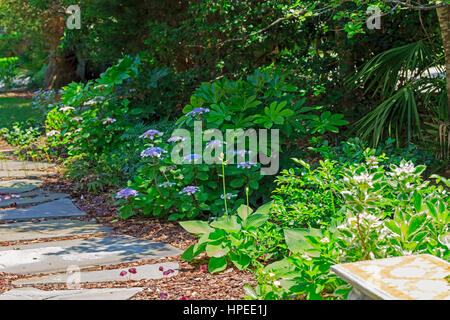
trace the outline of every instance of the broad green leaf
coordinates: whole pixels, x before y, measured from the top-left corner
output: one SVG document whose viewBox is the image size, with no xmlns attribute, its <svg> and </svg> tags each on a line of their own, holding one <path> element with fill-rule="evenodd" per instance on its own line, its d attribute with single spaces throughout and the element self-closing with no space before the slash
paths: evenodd
<svg viewBox="0 0 450 320">
<path fill-rule="evenodd" d="M 211 227 L 222 229 L 228 232 L 236 232 L 240 231 L 241 227 L 241 226 L 238 222 L 236 216 L 224 216 L 220 218 L 211 223 Z"/>
<path fill-rule="evenodd" d="M 219 258 L 224 256 L 228 253 L 229 249 L 228 248 L 224 249 L 221 244 L 219 245 L 217 245 L 207 244 L 205 250 L 208 256 L 211 257 Z"/>
<path fill-rule="evenodd" d="M 257 228 L 261 226 L 268 220 L 269 216 L 265 214 L 263 214 L 255 213 L 248 217 L 244 223 L 245 228 L 248 228 L 253 227 Z"/>
<path fill-rule="evenodd" d="M 252 214 L 253 210 L 249 207 L 243 204 L 237 209 L 237 213 L 240 218 L 244 221 L 246 220 L 248 216 Z"/>
<path fill-rule="evenodd" d="M 392 220 L 385 222 L 385 226 L 394 233 L 398 235 L 401 235 L 401 231 L 400 228 L 395 221 Z"/>
<path fill-rule="evenodd" d="M 193 220 L 195 221 L 184 221 L 180 222 L 180 224 L 185 230 L 189 232 L 197 235 L 200 234 L 206 234 L 211 232 L 215 230 L 214 229 L 210 227 L 208 223 L 203 221 L 197 221 Z"/>
<path fill-rule="evenodd" d="M 210 273 L 215 273 L 220 272 L 226 269 L 227 265 L 227 261 L 225 257 L 221 257 L 219 258 L 211 257 L 208 266 Z"/>
<path fill-rule="evenodd" d="M 272 202 L 267 202 L 269 203 L 264 204 L 258 208 L 255 212 L 255 213 L 267 215 L 269 214 L 272 207 Z"/>
<path fill-rule="evenodd" d="M 247 268 L 251 261 L 250 257 L 244 254 L 238 254 L 236 255 L 232 255 L 230 260 L 231 260 L 234 265 L 240 270 L 243 270 Z"/>
<path fill-rule="evenodd" d="M 187 248 L 181 256 L 181 258 L 187 261 L 191 261 L 194 257 L 194 245 L 191 245 L 188 249 Z"/>
<path fill-rule="evenodd" d="M 411 220 L 410 219 L 408 234 L 411 235 L 415 233 L 417 231 L 425 224 L 426 220 L 426 216 L 424 215 L 417 215 L 413 216 Z"/>
<path fill-rule="evenodd" d="M 306 240 L 305 236 L 309 235 L 310 234 L 308 229 L 286 229 L 285 231 L 284 229 L 285 240 L 288 247 L 293 253 L 301 253 L 308 249 L 312 249 L 313 248 L 310 243 Z"/>
<path fill-rule="evenodd" d="M 244 291 L 249 298 L 256 300 L 258 299 L 258 297 L 255 290 L 249 285 L 247 284 L 246 283 L 243 287 Z"/>
</svg>

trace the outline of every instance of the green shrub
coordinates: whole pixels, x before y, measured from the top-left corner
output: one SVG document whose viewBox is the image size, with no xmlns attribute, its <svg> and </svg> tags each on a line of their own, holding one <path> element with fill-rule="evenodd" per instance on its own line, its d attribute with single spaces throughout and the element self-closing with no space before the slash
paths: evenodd
<svg viewBox="0 0 450 320">
<path fill-rule="evenodd" d="M 6 88 L 11 88 L 13 85 L 13 81 L 17 75 L 18 73 L 18 68 L 17 64 L 18 60 L 18 57 L 9 57 L 7 58 L 0 58 L 0 80 L 2 83 L 3 81 Z"/>
<path fill-rule="evenodd" d="M 273 206 L 272 207 L 272 221 L 283 227 L 304 227 L 308 226 L 315 227 L 329 223 L 331 219 L 338 216 L 337 210 L 341 207 L 342 200 L 340 193 L 342 186 L 339 175 L 343 173 L 337 166 L 335 161 L 326 160 L 324 161 L 320 160 L 320 164 L 317 168 L 313 168 L 303 160 L 293 159 L 302 167 L 292 168 L 287 170 L 283 170 L 276 180 L 277 188 L 272 191 Z"/>
<path fill-rule="evenodd" d="M 61 99 L 52 105 L 53 109 L 47 114 L 46 124 L 47 142 L 53 152 L 59 155 L 68 156 L 65 160 L 68 168 L 67 175 L 78 182 L 79 189 L 88 186 L 88 190 L 95 191 L 102 190 L 105 185 L 109 186 L 121 183 L 123 178 L 122 172 L 123 166 L 119 163 L 130 154 L 126 152 L 122 153 L 121 160 L 117 161 L 117 152 L 123 151 L 129 144 L 122 137 L 124 133 L 133 128 L 137 120 L 137 115 L 142 111 L 137 109 L 130 110 L 129 105 L 130 101 L 123 93 L 122 85 L 126 79 L 136 75 L 139 62 L 138 58 L 125 57 L 116 65 L 110 68 L 95 81 L 89 81 L 85 84 L 77 83 L 72 83 L 60 90 Z M 44 93 L 43 101 L 48 101 L 50 93 Z"/>
<path fill-rule="evenodd" d="M 446 186 L 434 184 L 421 178 L 426 166 L 415 166 L 410 162 L 403 161 L 398 165 L 392 164 L 388 170 L 378 165 L 379 159 L 368 158 L 366 163 L 352 165 L 345 170 L 342 181 L 344 187 L 341 192 L 344 201 L 339 211 L 343 214 L 331 220 L 330 225 L 311 228 L 284 229 L 285 241 L 291 253 L 285 258 L 257 270 L 256 274 L 259 284 L 257 288 L 247 288 L 248 298 L 277 299 L 297 298 L 318 299 L 345 298 L 351 288 L 331 273 L 330 268 L 334 264 L 415 254 L 428 253 L 449 261 L 449 209 L 450 199 L 448 189 L 450 182 L 443 177 L 431 176 L 437 183 L 444 182 Z"/>
<path fill-rule="evenodd" d="M 42 133 L 42 129 L 38 121 L 32 120 L 21 122 L 17 122 L 12 124 L 12 128 L 6 128 L 0 129 L 0 137 L 6 140 L 7 143 L 14 146 L 26 146 L 32 144 L 38 140 Z"/>
<path fill-rule="evenodd" d="M 222 165 L 216 161 L 212 164 L 204 164 L 193 162 L 176 163 L 169 157 L 161 154 L 171 155 L 175 147 L 168 140 L 167 132 L 153 132 L 146 144 L 147 150 L 154 150 L 156 155 L 147 158 L 133 182 L 129 183 L 128 187 L 138 192 L 138 196 L 119 200 L 120 217 L 127 218 L 134 215 L 168 216 L 172 220 L 202 216 L 219 216 L 224 213 L 223 200 L 218 192 L 222 188 L 221 175 L 227 176 L 225 187 L 230 201 L 230 209 L 235 210 L 242 204 L 242 190 L 248 188 L 252 204 L 260 203 L 266 189 L 261 187 L 263 175 L 259 172 L 260 164 L 243 163 Z M 196 132 L 195 123 L 201 124 L 201 128 L 216 138 L 215 130 L 223 131 L 229 129 L 279 129 L 281 133 L 281 152 L 290 146 L 288 137 L 301 136 L 318 132 L 337 131 L 337 126 L 345 124 L 340 115 L 332 115 L 324 112 L 320 117 L 312 113 L 313 108 L 302 107 L 305 101 L 298 92 L 297 88 L 287 83 L 279 71 L 259 70 L 245 80 L 232 81 L 225 79 L 211 83 L 205 83 L 195 91 L 190 100 L 190 104 L 183 109 L 184 114 L 176 123 L 191 132 Z M 226 146 L 227 151 L 222 151 L 226 142 L 218 140 L 204 141 L 206 137 L 201 141 L 202 150 L 207 150 L 210 142 L 219 143 L 220 152 L 214 151 L 213 157 L 219 157 L 221 153 L 227 154 L 234 146 Z M 183 194 L 183 190 L 190 187 L 198 187 L 198 193 L 189 197 Z M 248 141 L 244 141 L 244 149 L 230 152 L 244 153 L 244 160 L 248 157 Z M 258 153 L 267 151 L 258 145 Z M 204 155 L 190 154 L 195 158 Z"/>
</svg>

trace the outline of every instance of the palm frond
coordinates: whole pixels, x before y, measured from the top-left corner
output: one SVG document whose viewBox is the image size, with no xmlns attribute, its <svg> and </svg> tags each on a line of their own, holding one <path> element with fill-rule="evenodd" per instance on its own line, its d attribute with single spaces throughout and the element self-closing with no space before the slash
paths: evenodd
<svg viewBox="0 0 450 320">
<path fill-rule="evenodd" d="M 355 123 L 357 131 L 362 138 L 368 140 L 371 136 L 373 145 L 378 145 L 382 136 L 386 133 L 390 136 L 394 136 L 397 141 L 401 141 L 401 135 L 406 132 L 409 142 L 415 136 L 421 136 L 421 123 L 414 92 L 411 86 L 407 86 L 402 88 L 383 102 L 371 112 Z"/>
<path fill-rule="evenodd" d="M 428 44 L 422 41 L 418 41 L 410 44 L 388 50 L 376 56 L 366 63 L 360 71 L 355 75 L 349 78 L 346 83 L 350 86 L 355 87 L 363 85 L 366 93 L 372 90 L 372 96 L 379 94 L 385 97 L 389 97 L 393 95 L 396 90 L 423 73 L 428 68 L 433 64 L 435 56 Z"/>
</svg>

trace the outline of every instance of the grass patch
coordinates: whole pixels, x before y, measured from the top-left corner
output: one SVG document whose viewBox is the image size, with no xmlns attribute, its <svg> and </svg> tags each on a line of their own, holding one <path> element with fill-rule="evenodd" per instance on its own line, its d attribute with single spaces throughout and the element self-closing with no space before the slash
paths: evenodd
<svg viewBox="0 0 450 320">
<path fill-rule="evenodd" d="M 42 113 L 38 110 L 33 110 L 31 106 L 31 100 L 21 98 L 9 97 L 0 97 L 0 128 L 9 127 L 15 122 L 19 122 L 26 121 L 31 119 L 42 120 Z"/>
</svg>

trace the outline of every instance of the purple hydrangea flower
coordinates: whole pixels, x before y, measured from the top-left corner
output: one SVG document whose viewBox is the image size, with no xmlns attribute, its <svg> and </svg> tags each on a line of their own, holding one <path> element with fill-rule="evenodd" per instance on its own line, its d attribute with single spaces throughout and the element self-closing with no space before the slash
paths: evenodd
<svg viewBox="0 0 450 320">
<path fill-rule="evenodd" d="M 183 190 L 179 192 L 179 194 L 183 194 L 192 195 L 201 190 L 200 189 L 200 188 L 196 186 L 188 186 L 183 189 Z"/>
<path fill-rule="evenodd" d="M 146 149 L 141 152 L 141 157 L 155 157 L 160 158 L 162 154 L 163 153 L 167 153 L 167 151 L 159 147 L 151 147 Z"/>
<path fill-rule="evenodd" d="M 170 143 L 172 142 L 176 142 L 183 141 L 181 142 L 185 141 L 185 138 L 181 136 L 173 136 L 166 141 Z"/>
<path fill-rule="evenodd" d="M 253 166 L 255 166 L 256 168 L 257 164 L 253 164 L 249 162 L 243 162 L 239 164 L 238 163 L 237 168 L 249 169 Z"/>
<path fill-rule="evenodd" d="M 186 114 L 186 116 L 193 116 L 193 117 L 197 115 L 201 115 L 202 114 L 210 111 L 209 109 L 205 108 L 196 108 Z"/>
<path fill-rule="evenodd" d="M 121 190 L 116 194 L 116 198 L 128 198 L 130 196 L 136 197 L 138 194 L 139 193 L 135 190 L 130 188 L 126 188 Z"/>
<path fill-rule="evenodd" d="M 152 140 L 154 140 L 155 135 L 163 136 L 162 135 L 164 134 L 160 132 L 157 130 L 151 129 L 142 134 L 139 138 L 143 138 L 147 137 L 151 139 Z"/>
</svg>

